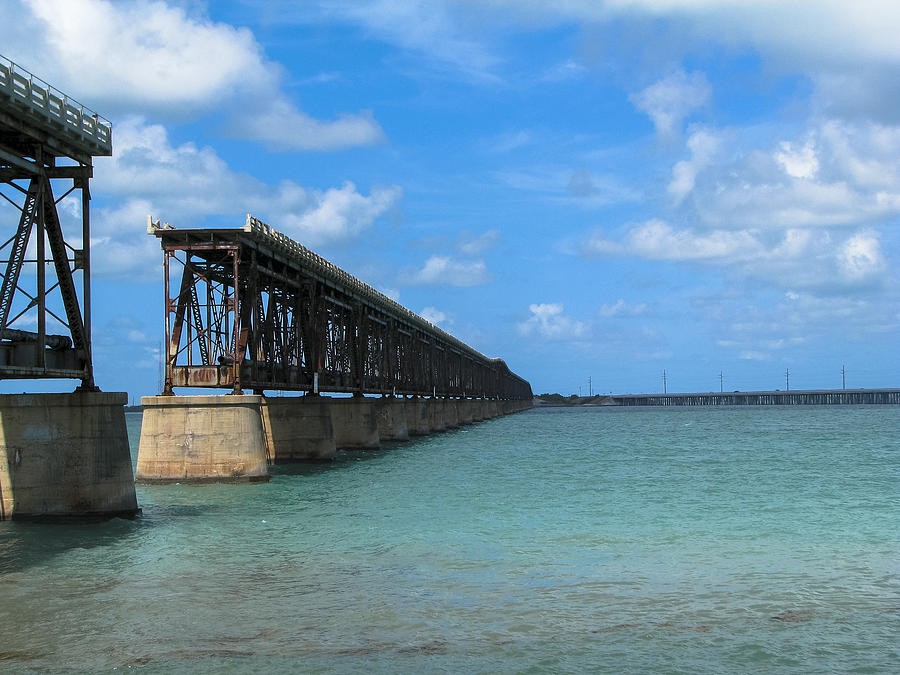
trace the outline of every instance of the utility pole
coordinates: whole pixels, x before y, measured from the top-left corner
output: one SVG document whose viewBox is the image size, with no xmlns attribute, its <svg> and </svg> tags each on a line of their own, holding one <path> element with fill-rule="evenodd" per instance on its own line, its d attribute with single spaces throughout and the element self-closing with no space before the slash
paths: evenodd
<svg viewBox="0 0 900 675">
<path fill-rule="evenodd" d="M 667 376 L 665 368 L 663 372 L 663 376 L 664 394 L 668 393 L 667 392 Z"/>
<path fill-rule="evenodd" d="M 720 371 L 719 377 L 720 381 L 720 393 L 724 392 L 723 391 L 723 373 Z"/>
<path fill-rule="evenodd" d="M 842 363 L 841 375 L 842 373 L 842 389 L 846 389 L 846 378 L 845 380 L 846 372 L 845 367 Z"/>
<path fill-rule="evenodd" d="M 593 377 L 589 376 L 589 396 L 591 397 L 593 396 L 592 391 L 592 378 Z"/>
<path fill-rule="evenodd" d="M 789 369 L 786 369 L 786 374 L 785 372 L 786 380 L 786 391 L 789 391 Z"/>
</svg>

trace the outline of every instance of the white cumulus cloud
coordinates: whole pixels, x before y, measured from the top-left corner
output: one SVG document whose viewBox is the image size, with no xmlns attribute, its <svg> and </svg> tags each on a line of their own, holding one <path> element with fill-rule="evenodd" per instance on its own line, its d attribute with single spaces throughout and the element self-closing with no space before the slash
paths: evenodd
<svg viewBox="0 0 900 675">
<path fill-rule="evenodd" d="M 564 314 L 564 308 L 562 303 L 541 303 L 529 305 L 530 316 L 524 321 L 517 324 L 519 333 L 524 336 L 535 336 L 549 340 L 567 340 L 581 338 L 586 332 L 586 327 L 584 323 L 572 319 Z"/>
<path fill-rule="evenodd" d="M 658 219 L 630 226 L 619 240 L 608 239 L 602 232 L 595 233 L 582 244 L 581 253 L 589 257 L 630 257 L 648 260 L 695 263 L 724 268 L 766 281 L 780 287 L 814 289 L 826 291 L 887 283 L 888 268 L 876 232 L 869 230 L 843 235 L 818 228 L 791 228 L 776 232 L 753 229 L 733 230 L 713 230 L 677 229 Z"/>
<path fill-rule="evenodd" d="M 358 146 L 374 145 L 384 140 L 384 133 L 369 111 L 352 115 L 345 114 L 333 121 L 322 121 L 312 118 L 286 99 L 280 98 L 273 101 L 268 109 L 246 114 L 238 119 L 231 128 L 236 134 L 247 139 L 262 142 L 268 149 L 276 151 L 301 150 L 327 150 Z"/>
<path fill-rule="evenodd" d="M 582 247 L 582 252 L 588 255 L 631 255 L 652 260 L 697 261 L 705 260 L 726 262 L 753 256 L 761 252 L 760 244 L 751 232 L 743 231 L 716 231 L 700 233 L 690 230 L 677 230 L 661 220 L 654 219 L 629 228 L 621 242 L 606 240 L 601 233 L 594 234 Z"/>
<path fill-rule="evenodd" d="M 305 211 L 283 213 L 278 221 L 280 229 L 307 244 L 314 245 L 344 241 L 355 237 L 363 230 L 371 226 L 375 219 L 390 208 L 402 196 L 402 190 L 397 186 L 386 188 L 374 188 L 369 196 L 360 194 L 352 182 L 347 181 L 339 188 L 331 188 L 325 191 L 299 189 L 303 197 L 298 201 L 306 203 L 307 207 Z"/>
<path fill-rule="evenodd" d="M 468 261 L 456 259 L 450 256 L 432 255 L 424 264 L 422 268 L 404 277 L 405 283 L 413 285 L 446 285 L 464 287 L 488 284 L 493 280 L 483 260 L 474 260 Z"/>
<path fill-rule="evenodd" d="M 31 37 L 44 45 L 44 59 L 53 61 L 53 70 L 62 85 L 92 101 L 136 108 L 145 105 L 166 106 L 175 111 L 186 108 L 206 108 L 230 94 L 235 87 L 272 87 L 274 75 L 251 31 L 206 19 L 188 16 L 183 8 L 159 2 L 138 1 L 113 3 L 105 0 L 32 0 L 25 4 L 44 31 Z"/>
<path fill-rule="evenodd" d="M 801 146 L 787 141 L 780 142 L 780 150 L 774 153 L 775 159 L 784 169 L 787 174 L 795 178 L 814 179 L 818 171 L 819 165 L 814 144 L 811 140 Z"/>
<path fill-rule="evenodd" d="M 687 147 L 691 154 L 690 159 L 677 162 L 672 171 L 672 178 L 668 186 L 668 191 L 674 198 L 676 203 L 680 203 L 694 188 L 697 175 L 712 163 L 721 145 L 720 137 L 708 130 L 703 129 L 695 132 L 690 135 L 687 142 Z"/>
<path fill-rule="evenodd" d="M 686 73 L 682 70 L 678 70 L 665 78 L 630 96 L 632 103 L 651 118 L 659 135 L 663 137 L 670 137 L 679 133 L 684 119 L 694 111 L 706 105 L 711 99 L 711 87 L 703 72 Z"/>
<path fill-rule="evenodd" d="M 873 224 L 900 215 L 900 126 L 889 126 L 872 123 L 854 123 L 826 120 L 814 122 L 796 139 L 784 138 L 769 147 L 745 147 L 738 133 L 717 134 L 718 144 L 716 151 L 705 155 L 705 162 L 693 163 L 688 180 L 673 181 L 669 191 L 683 199 L 689 192 L 698 220 L 712 227 L 738 227 L 779 228 Z"/>
<path fill-rule="evenodd" d="M 441 311 L 434 307 L 429 306 L 422 309 L 419 313 L 420 316 L 431 323 L 437 325 L 448 320 L 448 316 L 445 312 Z"/>
<path fill-rule="evenodd" d="M 837 254 L 839 270 L 844 277 L 851 281 L 865 281 L 879 276 L 885 270 L 886 264 L 882 253 L 877 235 L 868 231 L 854 235 L 841 244 Z"/>
<path fill-rule="evenodd" d="M 115 275 L 127 272 L 129 259 L 158 259 L 158 245 L 144 232 L 147 213 L 168 221 L 177 227 L 202 226 L 206 218 L 227 216 L 238 227 L 248 211 L 272 225 L 276 229 L 308 246 L 346 242 L 356 237 L 393 206 L 403 196 L 400 186 L 374 187 L 368 195 L 361 193 L 352 182 L 324 190 L 307 188 L 289 179 L 270 185 L 249 175 L 233 171 L 211 147 L 197 147 L 194 143 L 172 144 L 164 127 L 136 118 L 129 118 L 117 127 L 117 140 L 112 158 L 98 160 L 95 168 L 94 189 L 102 191 L 110 203 L 95 210 L 93 237 L 96 241 L 93 263 L 98 274 Z"/>
</svg>

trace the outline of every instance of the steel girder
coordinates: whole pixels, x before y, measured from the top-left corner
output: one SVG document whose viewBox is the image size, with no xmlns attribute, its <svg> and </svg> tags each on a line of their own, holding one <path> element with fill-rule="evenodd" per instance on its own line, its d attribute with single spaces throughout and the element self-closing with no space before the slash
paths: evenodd
<svg viewBox="0 0 900 675">
<path fill-rule="evenodd" d="M 173 229 L 151 222 L 147 230 L 160 238 L 164 254 L 166 334 L 166 375 L 164 393 L 171 394 L 174 387 L 228 388 L 234 392 L 276 390 L 368 394 L 527 399 L 533 396 L 528 382 L 510 372 L 502 359 L 490 359 L 249 215 L 246 227 L 239 229 Z"/>
</svg>

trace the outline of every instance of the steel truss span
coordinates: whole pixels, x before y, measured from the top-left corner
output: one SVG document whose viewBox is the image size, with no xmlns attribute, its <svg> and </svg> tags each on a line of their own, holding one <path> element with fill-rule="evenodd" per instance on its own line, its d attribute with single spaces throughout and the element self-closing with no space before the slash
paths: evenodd
<svg viewBox="0 0 900 675">
<path fill-rule="evenodd" d="M 0 267 L 4 271 L 0 288 L 0 379 L 70 378 L 81 380 L 80 391 L 95 391 L 91 351 L 90 188 L 93 156 L 111 156 L 111 123 L 0 55 L 0 219 L 11 224 L 12 236 L 4 236 L 0 245 Z M 74 232 L 65 232 L 57 204 L 71 196 L 80 201 L 81 224 Z M 68 216 L 67 228 L 78 219 Z"/>
<path fill-rule="evenodd" d="M 165 395 L 175 387 L 230 388 L 235 394 L 249 388 L 258 393 L 268 390 L 396 395 L 416 395 L 527 400 L 533 396 L 529 383 L 511 372 L 502 359 L 490 359 L 249 214 L 244 227 L 237 229 L 177 229 L 148 220 L 148 233 L 159 237 L 164 254 L 166 341 Z"/>
</svg>

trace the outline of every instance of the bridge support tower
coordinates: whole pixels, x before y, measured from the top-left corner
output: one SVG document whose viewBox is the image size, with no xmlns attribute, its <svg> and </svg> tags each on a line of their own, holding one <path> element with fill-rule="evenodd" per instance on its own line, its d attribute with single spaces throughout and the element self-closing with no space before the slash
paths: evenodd
<svg viewBox="0 0 900 675">
<path fill-rule="evenodd" d="M 132 515 L 138 512 L 124 414 L 127 394 L 101 394 L 95 384 L 91 351 L 90 182 L 93 156 L 112 155 L 110 123 L 7 59 L 0 57 L 0 220 L 13 222 L 12 234 L 0 248 L 0 265 L 4 265 L 0 294 L 0 379 L 32 379 L 67 378 L 81 381 L 74 394 L 14 394 L 0 396 L 0 518 L 69 518 Z M 82 226 L 67 242 L 57 205 L 69 197 L 78 201 Z"/>
</svg>

